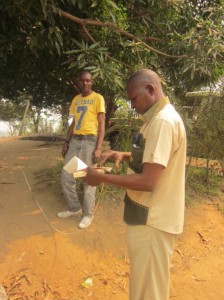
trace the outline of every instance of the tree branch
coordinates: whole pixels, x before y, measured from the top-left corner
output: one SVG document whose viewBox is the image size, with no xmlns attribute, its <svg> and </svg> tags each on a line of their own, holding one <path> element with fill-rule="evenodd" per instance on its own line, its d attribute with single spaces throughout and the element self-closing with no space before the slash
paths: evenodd
<svg viewBox="0 0 224 300">
<path fill-rule="evenodd" d="M 72 21 L 80 25 L 84 28 L 87 26 L 85 25 L 104 27 L 112 28 L 114 31 L 135 41 L 139 43 L 147 49 L 152 51 L 158 54 L 166 57 L 175 58 L 179 58 L 188 57 L 185 55 L 180 55 L 182 56 L 175 55 L 171 55 L 158 50 L 152 47 L 151 47 L 139 38 L 135 36 L 127 31 L 122 29 L 116 25 L 110 22 L 102 22 L 97 20 L 89 19 L 82 19 L 68 13 L 58 8 L 54 8 L 55 13 L 59 14 L 59 15 Z"/>
<path fill-rule="evenodd" d="M 90 40 L 91 41 L 94 43 L 98 43 L 97 42 L 92 36 L 89 32 L 85 25 L 82 24 L 81 27 L 82 25 L 83 30 L 87 36 Z M 107 56 L 113 61 L 123 65 L 132 70 L 132 67 L 129 65 L 125 63 L 120 61 L 109 55 Z"/>
<path fill-rule="evenodd" d="M 98 43 L 97 42 L 92 36 L 89 32 L 84 24 L 82 24 L 83 31 L 84 31 L 87 36 L 90 40 L 91 41 L 94 43 Z"/>
</svg>

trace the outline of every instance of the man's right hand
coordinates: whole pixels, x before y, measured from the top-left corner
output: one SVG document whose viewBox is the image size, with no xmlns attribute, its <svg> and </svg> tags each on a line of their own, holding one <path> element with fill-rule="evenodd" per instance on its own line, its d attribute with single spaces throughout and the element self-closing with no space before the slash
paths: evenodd
<svg viewBox="0 0 224 300">
<path fill-rule="evenodd" d="M 62 153 L 62 157 L 65 158 L 65 156 L 69 148 L 69 145 L 66 141 L 63 145 L 61 155 Z"/>
</svg>

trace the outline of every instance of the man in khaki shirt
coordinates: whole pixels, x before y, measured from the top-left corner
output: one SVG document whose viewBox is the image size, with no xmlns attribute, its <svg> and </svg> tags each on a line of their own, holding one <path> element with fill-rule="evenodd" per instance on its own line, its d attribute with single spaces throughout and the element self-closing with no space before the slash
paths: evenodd
<svg viewBox="0 0 224 300">
<path fill-rule="evenodd" d="M 125 160 L 129 162 L 128 175 L 101 174 L 89 167 L 85 180 L 88 184 L 94 186 L 103 182 L 128 189 L 125 198 L 124 220 L 127 224 L 127 240 L 130 259 L 131 272 L 130 287 L 130 300 L 167 300 L 169 296 L 169 273 L 171 258 L 173 252 L 176 235 L 182 232 L 184 219 L 184 201 L 186 142 L 186 135 L 184 126 L 181 118 L 164 94 L 159 77 L 154 71 L 144 69 L 132 74 L 127 83 L 127 94 L 135 111 L 143 116 L 144 124 L 140 131 L 134 139 L 132 152 L 107 152 L 102 160 L 103 164 L 107 159 L 113 159 L 118 166 L 120 161 Z"/>
</svg>

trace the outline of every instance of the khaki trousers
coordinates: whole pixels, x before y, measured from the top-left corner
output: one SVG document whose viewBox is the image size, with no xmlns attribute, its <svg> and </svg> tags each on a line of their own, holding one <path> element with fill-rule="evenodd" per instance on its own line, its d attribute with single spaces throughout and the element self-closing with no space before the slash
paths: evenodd
<svg viewBox="0 0 224 300">
<path fill-rule="evenodd" d="M 127 240 L 130 262 L 130 300 L 167 300 L 169 297 L 169 279 L 171 259 L 173 252 L 175 240 L 177 235 L 164 232 L 149 226 L 142 225 L 138 226 L 133 226 L 127 225 Z"/>
</svg>

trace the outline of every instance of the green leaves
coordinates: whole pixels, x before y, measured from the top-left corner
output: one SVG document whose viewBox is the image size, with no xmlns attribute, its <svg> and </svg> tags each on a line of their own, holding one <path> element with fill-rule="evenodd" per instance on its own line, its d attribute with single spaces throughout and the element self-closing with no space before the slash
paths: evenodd
<svg viewBox="0 0 224 300">
<path fill-rule="evenodd" d="M 102 61 L 103 57 L 105 58 L 108 54 L 107 48 L 103 47 L 100 47 L 98 43 L 93 44 L 89 44 L 87 43 L 83 40 L 80 42 L 76 41 L 78 40 L 73 40 L 73 42 L 76 46 L 76 48 L 75 49 L 66 51 L 66 54 L 69 55 L 69 59 L 64 62 L 63 65 L 68 65 L 68 68 L 71 69 L 76 68 L 74 69 L 80 70 L 88 66 L 91 62 L 95 62 Z"/>
<path fill-rule="evenodd" d="M 188 135 L 189 155 L 196 157 L 207 158 L 208 160 L 212 159 L 216 159 L 220 161 L 220 164 L 223 159 L 224 155 L 223 142 L 224 144 L 224 121 L 223 117 L 224 113 L 224 103 L 223 92 L 217 91 L 217 85 L 214 90 L 214 87 L 210 90 L 199 91 L 190 93 L 187 94 L 187 99 L 190 100 L 192 99 L 194 104 L 189 115 L 192 121 L 192 126 L 190 131 L 188 131 Z M 222 91 L 224 88 L 224 86 L 222 86 Z"/>
<path fill-rule="evenodd" d="M 0 92 L 11 97 L 25 88 L 35 95 L 35 101 L 43 105 L 55 103 L 64 98 L 68 87 L 73 86 L 72 82 L 77 72 L 83 69 L 89 69 L 95 78 L 95 86 L 101 93 L 105 95 L 109 105 L 114 106 L 117 95 L 124 94 L 124 85 L 127 78 L 134 70 L 147 67 L 155 70 L 164 75 L 164 79 L 172 88 L 172 92 L 176 94 L 183 94 L 187 91 L 215 82 L 224 74 L 223 60 L 224 56 L 224 29 L 223 22 L 224 0 L 209 1 L 195 0 L 180 1 L 176 0 L 159 0 L 155 1 L 143 0 L 136 1 L 88 0 L 8 0 L 0 2 Z M 35 87 L 35 81 L 41 91 L 38 98 Z M 43 97 L 47 90 L 56 96 Z M 65 81 L 68 85 L 58 84 Z"/>
<path fill-rule="evenodd" d="M 9 121 L 13 121 L 21 119 L 22 113 L 25 107 L 23 103 L 16 104 L 13 102 L 9 100 L 3 100 L 3 98 L 0 102 L 0 120 L 8 122 Z"/>
<path fill-rule="evenodd" d="M 188 21 L 185 32 L 180 36 L 179 48 L 189 54 L 185 59 L 180 58 L 176 62 L 184 81 L 190 86 L 190 80 L 191 82 L 191 86 L 205 85 L 211 82 L 217 81 L 223 69 L 224 49 L 224 35 L 223 16 L 224 4 L 223 0 L 219 5 L 214 4 L 210 6 L 209 1 L 193 1 L 199 4 L 194 3 L 194 6 L 190 6 L 186 16 L 188 16 Z M 185 9 L 183 5 L 183 13 Z M 184 79 L 184 75 L 187 79 Z"/>
</svg>

